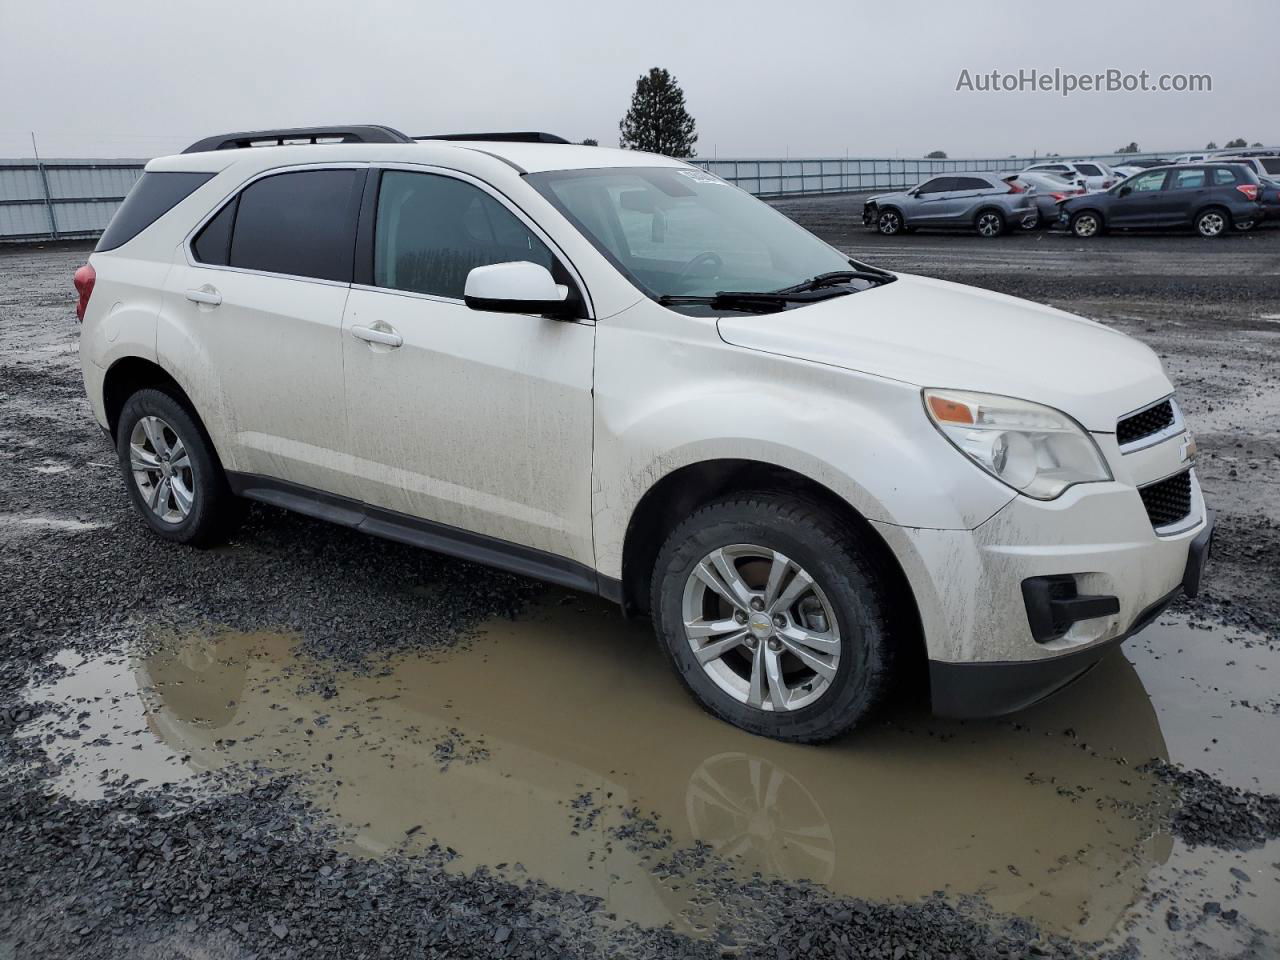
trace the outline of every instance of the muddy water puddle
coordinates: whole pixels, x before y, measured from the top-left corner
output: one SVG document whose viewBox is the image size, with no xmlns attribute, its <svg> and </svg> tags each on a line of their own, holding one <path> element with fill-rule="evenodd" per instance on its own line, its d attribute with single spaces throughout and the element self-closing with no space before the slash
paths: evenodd
<svg viewBox="0 0 1280 960">
<path fill-rule="evenodd" d="M 152 634 L 147 649 L 89 660 L 63 653 L 61 677 L 29 694 L 60 706 L 26 727 L 60 766 L 55 783 L 69 794 L 91 800 L 113 789 L 189 781 L 210 770 L 292 775 L 345 832 L 349 849 L 368 856 L 438 844 L 456 851 L 459 870 L 482 866 L 596 895 L 622 919 L 696 931 L 710 927 L 727 904 L 702 902 L 697 873 L 712 867 L 820 884 L 837 893 L 879 899 L 980 893 L 996 908 L 1086 940 L 1108 936 L 1133 912 L 1150 877 L 1211 876 L 1228 860 L 1187 850 L 1160 829 L 1170 799 L 1164 787 L 1135 768 L 1153 757 L 1196 765 L 1249 789 L 1278 790 L 1280 763 L 1270 744 L 1280 723 L 1262 649 L 1175 621 L 1163 622 L 1129 643 L 1129 657 L 1114 655 L 1063 694 L 1010 720 L 960 723 L 933 719 L 922 704 L 909 705 L 834 745 L 804 748 L 751 737 L 710 718 L 690 702 L 656 648 L 646 624 L 626 624 L 612 609 L 574 597 L 518 621 L 493 623 L 478 640 L 448 655 L 396 657 L 369 675 L 341 672 L 299 654 L 295 637 L 279 633 Z M 1273 843 L 1257 855 L 1277 859 Z"/>
</svg>

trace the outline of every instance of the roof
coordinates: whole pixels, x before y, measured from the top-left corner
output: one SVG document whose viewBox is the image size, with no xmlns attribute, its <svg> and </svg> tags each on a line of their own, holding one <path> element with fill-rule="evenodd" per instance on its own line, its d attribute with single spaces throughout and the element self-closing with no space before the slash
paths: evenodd
<svg viewBox="0 0 1280 960">
<path fill-rule="evenodd" d="M 448 163 L 449 154 L 481 154 L 496 158 L 526 174 L 562 170 L 645 166 L 686 167 L 686 162 L 661 155 L 613 148 L 539 142 L 422 140 L 412 142 L 295 144 L 224 149 L 185 153 L 155 159 L 147 164 L 147 170 L 219 172 L 236 163 L 251 157 L 264 167 L 296 164 L 385 161 L 397 162 Z"/>
</svg>

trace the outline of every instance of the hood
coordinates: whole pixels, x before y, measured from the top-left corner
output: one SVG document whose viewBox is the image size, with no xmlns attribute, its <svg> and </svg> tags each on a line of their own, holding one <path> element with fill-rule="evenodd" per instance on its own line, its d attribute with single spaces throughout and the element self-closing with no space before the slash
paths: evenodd
<svg viewBox="0 0 1280 960">
<path fill-rule="evenodd" d="M 1173 392 L 1156 354 L 1144 344 L 1098 324 L 1049 307 L 955 283 L 901 274 L 897 282 L 780 313 L 760 315 L 727 315 L 718 319 L 719 334 L 728 344 L 829 365 L 922 386 L 971 390 L 1011 396 L 1053 406 L 1071 415 L 1092 432 L 1114 432 L 1117 417 Z"/>
<path fill-rule="evenodd" d="M 869 196 L 864 199 L 864 206 L 873 203 L 877 203 L 885 199 L 906 197 L 907 191 L 904 190 L 885 193 Z"/>
</svg>

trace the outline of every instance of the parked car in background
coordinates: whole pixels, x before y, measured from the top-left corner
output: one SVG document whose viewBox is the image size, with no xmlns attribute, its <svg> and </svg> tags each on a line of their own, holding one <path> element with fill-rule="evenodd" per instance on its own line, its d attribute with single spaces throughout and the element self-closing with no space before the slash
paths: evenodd
<svg viewBox="0 0 1280 960">
<path fill-rule="evenodd" d="M 1145 158 L 1130 160 L 1123 164 L 1110 166 L 1112 170 L 1123 178 L 1129 177 L 1148 169 L 1160 166 L 1170 165 L 1172 161 L 1165 159 L 1154 159 Z"/>
<path fill-rule="evenodd" d="M 1107 189 L 1121 178 L 1105 164 L 1099 161 L 1052 161 L 1033 165 L 1024 171 L 1039 173 L 1045 172 L 1059 174 L 1076 181 L 1090 191 Z"/>
<path fill-rule="evenodd" d="M 1024 173 L 1008 175 L 1003 178 L 1006 183 L 1018 186 L 1027 192 L 1035 202 L 1039 216 L 1039 226 L 1052 226 L 1058 219 L 1058 203 L 1072 196 L 1084 194 L 1086 189 L 1060 175 L 1048 173 Z"/>
<path fill-rule="evenodd" d="M 1175 157 L 1171 163 L 1178 164 L 1202 162 L 1209 159 L 1214 155 L 1207 153 L 1196 153 L 1192 154 L 1186 154 Z"/>
<path fill-rule="evenodd" d="M 1237 164 L 1208 163 L 1156 168 L 1132 177 L 1107 191 L 1068 199 L 1061 204 L 1058 225 L 1068 228 L 1077 237 L 1085 240 L 1109 229 L 1162 228 L 1179 229 L 1192 228 L 1203 237 L 1217 237 L 1233 229 L 1248 230 L 1262 218 L 1264 211 L 1259 199 L 1262 189 L 1258 177 L 1248 168 Z"/>
<path fill-rule="evenodd" d="M 1013 228 L 1034 229 L 1040 224 L 1036 202 L 1024 191 L 1004 181 L 999 174 L 969 173 L 934 177 L 909 190 L 870 197 L 864 204 L 862 219 L 865 226 L 873 227 L 883 235 L 893 235 L 921 228 L 970 229 L 985 237 L 995 237 Z"/>
<path fill-rule="evenodd" d="M 1215 162 L 1239 163 L 1250 168 L 1261 178 L 1275 178 L 1280 177 L 1280 156 L 1268 155 L 1230 155 L 1232 156 L 1215 157 Z"/>
</svg>

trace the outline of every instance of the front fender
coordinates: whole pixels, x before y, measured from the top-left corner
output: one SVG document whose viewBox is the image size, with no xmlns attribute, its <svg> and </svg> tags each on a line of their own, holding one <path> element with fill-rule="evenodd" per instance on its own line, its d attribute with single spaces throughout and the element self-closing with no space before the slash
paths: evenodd
<svg viewBox="0 0 1280 960">
<path fill-rule="evenodd" d="M 731 345 L 699 328 L 703 320 L 685 317 L 671 323 L 657 322 L 649 330 L 626 321 L 598 326 L 595 465 L 592 504 L 598 570 L 608 576 L 620 578 L 626 529 L 639 501 L 654 484 L 678 469 L 709 460 L 734 459 L 754 461 L 793 470 L 835 492 L 869 521 L 937 529 L 973 529 L 1011 499 L 1012 492 L 971 465 L 937 433 L 925 416 L 917 386 Z M 682 338 L 673 334 L 680 324 L 700 336 Z"/>
</svg>

